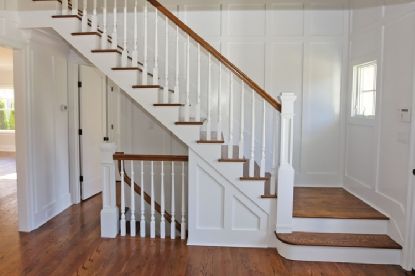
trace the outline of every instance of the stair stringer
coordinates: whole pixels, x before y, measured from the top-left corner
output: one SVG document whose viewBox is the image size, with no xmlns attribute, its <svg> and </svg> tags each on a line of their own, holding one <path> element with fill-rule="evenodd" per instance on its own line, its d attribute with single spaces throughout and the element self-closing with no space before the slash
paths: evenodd
<svg viewBox="0 0 415 276">
<path fill-rule="evenodd" d="M 271 199 L 261 199 L 264 189 L 264 181 L 242 181 L 239 179 L 243 171 L 243 163 L 223 163 L 217 162 L 221 155 L 221 145 L 217 144 L 199 144 L 196 142 L 200 136 L 200 126 L 196 125 L 191 125 L 183 126 L 175 124 L 179 117 L 179 107 L 155 107 L 153 104 L 158 102 L 158 88 L 133 89 L 132 86 L 137 83 L 138 77 L 137 73 L 110 70 L 111 68 L 119 66 L 121 57 L 118 53 L 92 53 L 91 50 L 100 48 L 99 36 L 72 36 L 71 33 L 79 31 L 81 22 L 76 18 L 64 18 L 54 19 L 50 18 L 50 26 L 79 52 L 107 76 L 131 97 L 147 112 L 164 126 L 196 153 L 223 177 L 230 182 L 249 198 L 266 213 L 271 215 L 275 201 Z"/>
<path fill-rule="evenodd" d="M 188 166 L 189 170 L 188 197 L 188 245 L 252 247 L 270 247 L 274 242 L 275 238 L 273 234 L 275 227 L 275 222 L 276 204 L 273 204 L 269 213 L 266 212 L 256 204 L 256 202 L 248 197 L 233 183 L 224 177 L 200 156 L 194 150 L 189 149 L 189 162 Z"/>
</svg>

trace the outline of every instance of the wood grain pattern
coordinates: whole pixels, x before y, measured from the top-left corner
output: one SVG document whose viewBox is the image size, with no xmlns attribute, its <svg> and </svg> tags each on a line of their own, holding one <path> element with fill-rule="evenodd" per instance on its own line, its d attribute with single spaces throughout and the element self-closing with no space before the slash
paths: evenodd
<svg viewBox="0 0 415 276">
<path fill-rule="evenodd" d="M 277 238 L 285 243 L 293 245 L 316 246 L 325 246 L 348 247 L 374 248 L 385 249 L 402 249 L 402 247 L 388 236 L 387 235 L 371 234 L 356 234 L 334 233 L 322 233 L 300 232 L 294 232 L 292 233 L 276 233 Z"/>
<path fill-rule="evenodd" d="M 185 241 L 177 240 L 169 240 L 132 238 L 100 239 L 100 233 L 99 214 L 102 207 L 102 200 L 100 194 L 80 204 L 72 206 L 38 229 L 30 233 L 21 233 L 17 232 L 16 182 L 0 179 L 0 275 L 147 275 L 261 275 L 292 275 L 296 276 L 319 275 L 342 275 L 391 276 L 408 275 L 399 266 L 379 265 L 365 265 L 341 263 L 308 262 L 290 261 L 285 259 L 278 255 L 275 249 L 236 248 L 187 246 Z M 0 158 L 0 176 L 15 172 L 13 159 Z"/>
<path fill-rule="evenodd" d="M 190 36 L 190 37 L 204 48 L 208 52 L 217 59 L 231 71 L 242 80 L 273 107 L 281 112 L 281 104 L 270 95 L 256 83 L 251 79 L 236 66 L 232 63 L 226 58 L 218 51 L 189 27 L 159 2 L 155 0 L 146 0 L 150 3 L 175 24 L 184 32 Z"/>
<path fill-rule="evenodd" d="M 311 218 L 326 218 L 349 219 L 375 219 L 386 220 L 389 218 L 342 188 L 320 188 L 294 187 L 294 204 L 293 217 Z"/>
<path fill-rule="evenodd" d="M 188 156 L 182 155 L 148 155 L 132 154 L 116 153 L 112 156 L 114 160 L 128 160 L 149 161 L 188 161 Z"/>
</svg>

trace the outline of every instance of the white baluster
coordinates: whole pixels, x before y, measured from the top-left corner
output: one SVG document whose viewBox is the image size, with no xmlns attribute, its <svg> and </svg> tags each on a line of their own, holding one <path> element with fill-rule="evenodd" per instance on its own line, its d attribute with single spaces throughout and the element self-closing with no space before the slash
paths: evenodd
<svg viewBox="0 0 415 276">
<path fill-rule="evenodd" d="M 60 14 L 64 15 L 68 15 L 68 8 L 69 10 L 68 4 L 68 0 L 62 0 L 62 13 Z"/>
<path fill-rule="evenodd" d="M 93 32 L 97 32 L 98 27 L 97 10 L 97 1 L 95 0 L 93 2 L 93 13 L 91 19 L 91 31 Z"/>
<path fill-rule="evenodd" d="M 165 204 L 164 185 L 164 163 L 165 162 L 161 161 L 161 211 L 160 231 L 160 236 L 163 240 L 165 237 Z"/>
<path fill-rule="evenodd" d="M 251 133 L 251 147 L 250 151 L 249 170 L 249 176 L 254 176 L 255 162 L 255 116 L 255 92 L 252 88 L 252 100 L 251 107 L 252 105 L 251 114 L 251 128 L 252 126 Z"/>
<path fill-rule="evenodd" d="M 189 120 L 190 122 L 190 39 L 189 35 L 187 35 L 187 39 L 186 56 L 186 99 L 184 109 L 184 121 L 188 122 Z"/>
<path fill-rule="evenodd" d="M 144 8 L 144 48 L 143 46 L 144 54 L 144 59 L 142 75 L 142 82 L 145 86 L 148 82 L 148 6 L 147 1 L 145 1 Z"/>
<path fill-rule="evenodd" d="M 174 161 L 172 161 L 171 174 L 171 180 L 172 184 L 171 193 L 171 220 L 170 237 L 171 239 L 175 239 L 176 235 L 175 224 L 175 178 L 174 165 Z"/>
<path fill-rule="evenodd" d="M 145 237 L 146 233 L 145 211 L 144 192 L 145 194 L 144 185 L 144 163 L 142 160 L 140 166 L 141 172 L 140 176 L 141 174 L 140 182 L 141 186 L 140 209 L 141 213 L 140 222 L 140 235 L 141 237 Z"/>
<path fill-rule="evenodd" d="M 211 78 L 212 68 L 211 55 L 209 52 L 208 59 L 208 82 L 207 101 L 207 113 L 206 132 L 206 140 L 211 140 L 211 96 L 210 98 L 212 82 Z"/>
<path fill-rule="evenodd" d="M 137 0 L 135 0 L 134 7 L 134 39 L 133 44 L 134 42 L 134 47 L 132 53 L 132 67 L 136 67 L 138 63 L 138 28 L 137 23 L 138 18 L 137 11 Z"/>
<path fill-rule="evenodd" d="M 168 34 L 169 20 L 167 16 L 165 18 L 165 84 L 163 94 L 163 103 L 168 103 L 168 97 L 169 93 L 168 89 L 169 83 L 169 32 Z"/>
<path fill-rule="evenodd" d="M 136 226 L 135 207 L 135 183 L 134 163 L 131 159 L 131 187 L 130 192 L 131 199 L 130 197 L 131 205 L 131 212 L 130 229 L 130 233 L 132 237 L 135 237 L 136 235 Z"/>
<path fill-rule="evenodd" d="M 154 161 L 151 161 L 151 210 L 150 229 L 150 236 L 151 238 L 155 238 L 155 211 L 154 186 Z"/>
<path fill-rule="evenodd" d="M 176 56 L 175 60 L 176 64 L 176 70 L 175 83 L 173 99 L 172 103 L 179 103 L 180 99 L 179 88 L 179 69 L 180 65 L 179 58 L 179 28 L 177 25 L 176 30 Z"/>
<path fill-rule="evenodd" d="M 231 159 L 233 158 L 233 76 L 231 71 L 230 73 L 230 86 L 229 105 L 229 132 L 228 151 L 228 158 Z"/>
<path fill-rule="evenodd" d="M 154 59 L 153 78 L 153 84 L 158 84 L 159 69 L 158 62 L 159 64 L 158 55 L 158 11 L 156 7 L 155 12 L 155 33 L 154 52 Z"/>
<path fill-rule="evenodd" d="M 273 136 L 272 151 L 272 165 L 271 170 L 270 189 L 270 193 L 271 195 L 275 195 L 276 191 L 277 177 L 278 168 L 277 167 L 277 156 L 276 152 L 277 146 L 277 139 L 278 141 L 277 134 L 277 129 L 278 128 L 274 127 L 272 129 L 273 133 L 272 138 Z M 273 120 L 274 124 L 273 124 L 275 127 L 277 120 L 277 112 L 274 112 L 274 118 Z"/>
<path fill-rule="evenodd" d="M 222 126 L 221 105 L 221 98 L 222 80 L 222 65 L 220 62 L 219 67 L 219 76 L 218 95 L 218 114 L 217 133 L 217 140 L 222 140 L 222 131 L 221 124 Z"/>
<path fill-rule="evenodd" d="M 243 159 L 244 157 L 244 93 L 244 82 L 242 82 L 241 87 L 241 98 L 240 117 L 240 129 L 239 148 L 239 159 Z"/>
<path fill-rule="evenodd" d="M 117 25 L 117 0 L 114 0 L 113 15 L 113 27 L 112 38 L 111 48 L 116 49 L 118 48 Z"/>
<path fill-rule="evenodd" d="M 87 8 L 87 0 L 83 0 L 83 12 L 81 24 L 81 31 L 83 32 L 87 32 L 88 30 L 88 25 Z"/>
<path fill-rule="evenodd" d="M 266 143 L 266 102 L 267 101 L 263 100 L 263 111 L 262 130 L 262 147 L 261 152 L 260 171 L 260 177 L 265 177 L 265 161 L 266 155 L 265 157 Z"/>
<path fill-rule="evenodd" d="M 108 44 L 107 26 L 107 0 L 103 0 L 103 22 L 101 38 L 101 49 L 106 49 Z"/>
<path fill-rule="evenodd" d="M 181 205 L 181 211 L 182 215 L 181 220 L 181 239 L 185 239 L 186 237 L 186 223 L 185 204 L 185 162 L 182 162 L 182 166 L 181 183 L 182 196 Z"/>
<path fill-rule="evenodd" d="M 128 54 L 127 47 L 127 0 L 124 0 L 124 16 L 123 41 L 123 49 L 121 59 L 121 66 L 123 67 L 127 67 Z"/>
<path fill-rule="evenodd" d="M 120 228 L 121 236 L 125 236 L 126 234 L 126 226 L 125 207 L 125 194 L 124 196 L 125 190 L 124 169 L 124 163 L 125 162 L 121 161 L 121 192 L 120 190 L 121 196 L 121 213 Z"/>
<path fill-rule="evenodd" d="M 201 55 L 200 44 L 198 44 L 198 47 L 197 52 L 198 50 L 197 57 L 197 101 L 195 115 L 195 119 L 196 121 L 200 121 L 201 120 L 200 111 L 201 108 L 200 105 L 201 98 L 200 100 L 201 86 L 201 68 L 200 70 L 201 64 Z M 208 91 L 208 96 L 210 92 L 211 91 Z M 210 53 L 209 55 L 209 61 L 210 59 Z"/>
<path fill-rule="evenodd" d="M 78 0 L 72 0 L 72 15 L 78 15 Z"/>
</svg>

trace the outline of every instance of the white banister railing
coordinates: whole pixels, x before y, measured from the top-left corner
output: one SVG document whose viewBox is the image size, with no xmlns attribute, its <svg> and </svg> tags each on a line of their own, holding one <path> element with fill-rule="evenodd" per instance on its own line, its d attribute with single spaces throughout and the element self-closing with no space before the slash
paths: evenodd
<svg viewBox="0 0 415 276">
<path fill-rule="evenodd" d="M 292 231 L 293 195 L 294 183 L 294 170 L 292 162 L 293 150 L 293 129 L 294 103 L 297 97 L 292 93 L 282 93 L 280 99 L 282 103 L 281 120 L 280 145 L 280 163 L 278 171 L 278 188 L 277 192 L 278 196 L 277 207 L 277 216 L 276 220 L 277 224 L 276 229 L 277 233 L 286 233 Z"/>
<path fill-rule="evenodd" d="M 83 0 L 83 11 L 81 24 L 81 28 L 82 32 L 87 32 L 88 30 L 88 22 L 87 5 L 87 0 Z"/>
<path fill-rule="evenodd" d="M 154 36 L 154 58 L 153 77 L 153 84 L 158 84 L 159 76 L 159 51 L 158 40 L 159 42 L 158 35 L 158 11 L 159 10 L 155 9 L 155 14 Z"/>
<path fill-rule="evenodd" d="M 152 239 L 157 236 L 163 239 L 167 237 L 165 233 L 169 233 L 171 239 L 177 238 L 176 231 L 180 231 L 181 239 L 186 239 L 186 203 L 186 172 L 187 156 L 151 155 L 130 155 L 122 153 L 115 153 L 115 144 L 106 143 L 101 148 L 102 153 L 103 207 L 101 213 L 102 237 L 115 237 L 118 233 L 122 236 L 131 235 L 132 237 L 136 236 L 136 222 L 139 226 L 140 237 L 146 237 L 146 220 L 150 220 L 150 231 L 149 235 Z M 118 210 L 115 195 L 116 188 L 114 160 L 118 162 L 118 168 L 121 176 L 120 193 L 120 218 L 118 221 Z M 140 175 L 137 184 L 135 175 L 136 167 L 140 167 Z M 150 215 L 145 212 L 146 204 L 150 206 Z M 170 224 L 170 230 L 166 231 L 167 222 Z M 176 219 L 177 216 L 182 219 L 179 223 Z M 181 183 L 177 187 L 174 183 Z M 170 205 L 166 200 L 170 199 Z M 130 228 L 126 227 L 130 222 Z M 139 210 L 135 207 L 140 205 Z M 135 212 L 140 213 L 137 217 Z"/>
<path fill-rule="evenodd" d="M 118 48 L 117 29 L 117 0 L 114 0 L 113 5 L 113 31 L 111 36 L 112 40 L 111 43 L 111 47 L 112 49 L 116 49 Z"/>
</svg>

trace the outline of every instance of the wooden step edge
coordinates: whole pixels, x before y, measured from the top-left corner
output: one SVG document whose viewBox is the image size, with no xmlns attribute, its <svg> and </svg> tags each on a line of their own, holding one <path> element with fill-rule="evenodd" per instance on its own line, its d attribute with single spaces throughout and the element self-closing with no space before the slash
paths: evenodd
<svg viewBox="0 0 415 276">
<path fill-rule="evenodd" d="M 196 142 L 200 144 L 223 144 L 224 142 L 224 140 L 197 140 Z"/>
<path fill-rule="evenodd" d="M 202 125 L 205 123 L 202 121 L 179 121 L 175 122 L 175 125 Z"/>
<path fill-rule="evenodd" d="M 272 199 L 277 198 L 277 195 L 275 194 L 265 194 L 260 196 L 262 197 L 260 198 L 265 199 Z"/>
<path fill-rule="evenodd" d="M 142 72 L 142 69 L 138 67 L 115 67 L 111 68 L 111 70 L 116 71 L 138 71 Z"/>
<path fill-rule="evenodd" d="M 266 181 L 270 178 L 266 177 L 240 177 L 240 180 L 245 181 Z"/>
<path fill-rule="evenodd" d="M 121 51 L 117 49 L 94 49 L 90 51 L 93 53 L 117 53 L 121 54 Z"/>
<path fill-rule="evenodd" d="M 98 32 L 74 32 L 70 34 L 73 36 L 91 36 L 93 35 L 101 37 L 101 34 Z"/>
<path fill-rule="evenodd" d="M 72 15 L 53 15 L 52 18 L 76 18 L 81 19 L 79 15 L 74 15 L 70 14 Z"/>
<path fill-rule="evenodd" d="M 247 159 L 242 159 L 236 158 L 230 159 L 224 158 L 222 158 L 217 161 L 222 162 L 229 162 L 227 163 L 237 162 L 244 163 L 248 161 Z"/>
<path fill-rule="evenodd" d="M 364 216 L 362 215 L 358 216 L 352 215 L 348 216 L 336 215 L 306 215 L 302 214 L 302 215 L 295 214 L 295 212 L 294 211 L 293 217 L 296 218 L 300 218 L 319 219 L 356 219 L 375 220 L 389 220 L 391 219 L 385 216 L 373 217 L 375 216 Z"/>
<path fill-rule="evenodd" d="M 184 104 L 178 103 L 171 103 L 165 104 L 160 103 L 156 104 L 153 104 L 153 106 L 160 107 L 177 107 L 184 106 Z"/>
<path fill-rule="evenodd" d="M 302 232 L 282 233 L 278 233 L 275 231 L 276 238 L 282 242 L 290 245 L 301 246 L 312 246 L 335 247 L 363 248 L 380 249 L 392 249 L 401 250 L 402 246 L 397 243 L 387 235 L 377 234 L 360 234 L 338 233 L 324 233 Z"/>
<path fill-rule="evenodd" d="M 163 88 L 159 85 L 133 85 L 132 88 L 137 89 L 144 89 L 148 88 L 146 89 L 152 88 L 161 89 Z"/>
</svg>

